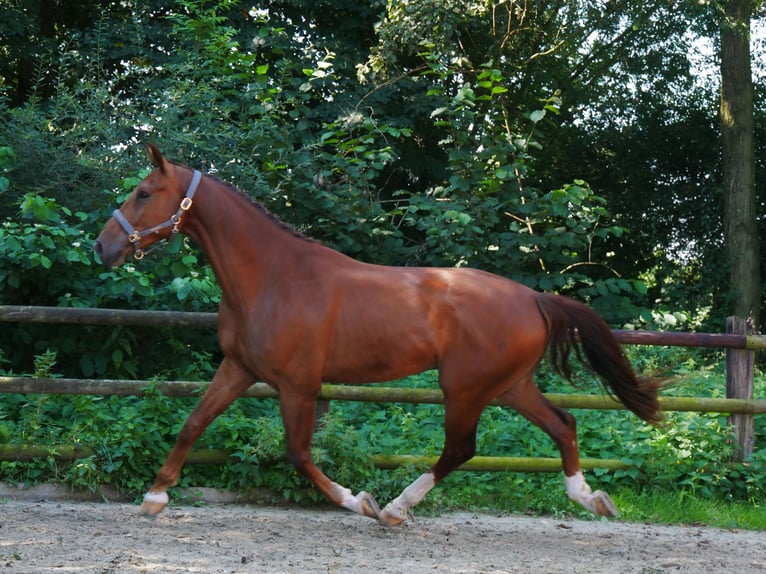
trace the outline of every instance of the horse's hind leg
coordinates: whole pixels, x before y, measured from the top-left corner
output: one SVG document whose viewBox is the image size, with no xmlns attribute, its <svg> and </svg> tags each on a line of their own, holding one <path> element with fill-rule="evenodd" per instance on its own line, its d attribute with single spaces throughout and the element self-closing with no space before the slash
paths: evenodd
<svg viewBox="0 0 766 574">
<path fill-rule="evenodd" d="M 452 399 L 446 393 L 445 402 L 445 442 L 440 458 L 431 470 L 423 474 L 406 488 L 401 494 L 387 505 L 380 514 L 380 523 L 387 526 L 396 526 L 405 521 L 410 508 L 420 502 L 433 487 L 449 473 L 474 456 L 475 452 L 476 432 L 480 416 L 487 402 L 474 397 L 470 398 L 462 397 L 460 401 Z"/>
<path fill-rule="evenodd" d="M 560 450 L 567 494 L 569 498 L 599 516 L 617 516 L 618 512 L 610 497 L 603 491 L 592 492 L 584 478 L 580 466 L 576 432 L 576 422 L 574 416 L 567 412 L 554 406 L 543 396 L 530 377 L 499 397 L 498 400 L 514 409 L 543 430 L 554 440 Z"/>
<path fill-rule="evenodd" d="M 304 393 L 297 389 L 290 389 L 280 395 L 280 410 L 286 435 L 288 458 L 298 473 L 310 481 L 332 502 L 353 512 L 377 519 L 380 512 L 378 505 L 372 496 L 365 492 L 361 492 L 355 495 L 348 489 L 330 480 L 313 462 L 311 455 L 311 443 L 314 429 L 316 400 L 316 393 Z"/>
</svg>

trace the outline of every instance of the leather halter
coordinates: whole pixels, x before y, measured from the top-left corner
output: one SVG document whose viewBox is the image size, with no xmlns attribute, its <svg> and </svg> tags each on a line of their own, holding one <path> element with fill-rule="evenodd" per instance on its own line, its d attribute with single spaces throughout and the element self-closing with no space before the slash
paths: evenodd
<svg viewBox="0 0 766 574">
<path fill-rule="evenodd" d="M 194 196 L 203 175 L 199 171 L 194 170 L 193 177 L 177 211 L 167 220 L 142 231 L 135 230 L 131 224 L 119 209 L 114 210 L 113 216 L 117 221 L 125 232 L 134 249 L 134 258 L 138 260 L 142 259 L 145 253 L 139 246 L 140 240 L 144 237 L 151 234 L 156 233 L 166 228 L 171 227 L 171 234 L 178 234 L 182 215 L 191 208 Z"/>
</svg>

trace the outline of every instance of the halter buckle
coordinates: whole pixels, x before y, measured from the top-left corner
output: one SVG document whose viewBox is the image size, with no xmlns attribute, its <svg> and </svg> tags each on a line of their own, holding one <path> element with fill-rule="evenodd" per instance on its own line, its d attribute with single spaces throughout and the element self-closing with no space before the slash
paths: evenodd
<svg viewBox="0 0 766 574">
<path fill-rule="evenodd" d="M 191 198 L 189 197 L 184 197 L 180 205 L 180 209 L 184 211 L 188 211 L 191 207 L 193 202 Z"/>
</svg>

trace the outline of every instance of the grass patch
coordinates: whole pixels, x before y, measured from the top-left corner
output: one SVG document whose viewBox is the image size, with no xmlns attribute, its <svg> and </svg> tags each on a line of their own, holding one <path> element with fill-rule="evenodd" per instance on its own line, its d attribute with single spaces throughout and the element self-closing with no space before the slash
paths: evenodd
<svg viewBox="0 0 766 574">
<path fill-rule="evenodd" d="M 567 498 L 561 474 L 485 473 L 458 473 L 451 475 L 435 488 L 413 511 L 418 515 L 438 515 L 444 512 L 468 509 L 492 515 L 513 514 L 554 517 L 558 519 L 602 520 Z M 625 522 L 704 526 L 729 529 L 766 530 L 766 506 L 760 502 L 746 502 L 704 497 L 683 489 L 673 490 L 663 489 L 643 490 L 621 487 L 608 490 L 620 513 L 618 520 Z M 591 474 L 586 476 L 595 490 L 600 486 Z"/>
<path fill-rule="evenodd" d="M 631 522 L 648 522 L 660 524 L 683 525 L 700 525 L 730 529 L 766 530 L 766 507 L 759 503 L 747 503 L 705 499 L 699 497 L 686 491 L 650 491 L 638 493 L 628 489 L 622 489 L 614 494 L 613 499 L 621 513 L 620 520 Z"/>
</svg>

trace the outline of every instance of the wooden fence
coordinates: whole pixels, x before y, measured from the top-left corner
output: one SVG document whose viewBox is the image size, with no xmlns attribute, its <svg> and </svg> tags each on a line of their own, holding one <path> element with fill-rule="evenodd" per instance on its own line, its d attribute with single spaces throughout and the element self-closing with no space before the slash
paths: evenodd
<svg viewBox="0 0 766 574">
<path fill-rule="evenodd" d="M 645 331 L 613 331 L 622 344 L 727 348 L 727 399 L 692 397 L 661 397 L 660 404 L 664 411 L 683 411 L 728 413 L 737 438 L 736 460 L 740 460 L 752 452 L 754 445 L 753 415 L 766 413 L 766 399 L 753 399 L 753 357 L 756 350 L 766 349 L 766 336 L 752 335 L 746 321 L 733 318 L 727 322 L 727 334 L 673 333 Z M 211 329 L 216 327 L 216 313 L 199 313 L 13 306 L 0 306 L 0 322 L 25 322 L 98 325 L 162 326 Z M 11 377 L 0 377 L 0 393 L 49 394 L 142 395 L 149 381 Z M 342 400 L 372 402 L 443 403 L 441 390 L 392 387 L 340 385 L 329 384 L 322 387 L 320 399 L 324 401 Z M 536 472 L 557 471 L 562 469 L 558 458 L 475 457 L 460 468 L 467 470 L 532 471 Z M 31 445 L 0 445 L 0 460 L 14 460 L 50 456 L 66 459 L 85 457 L 94 454 L 90 449 L 68 445 L 45 447 Z M 623 409 L 622 405 L 607 395 L 546 394 L 553 404 L 565 408 L 604 409 Z M 206 383 L 179 381 L 161 381 L 152 384 L 166 396 L 195 396 Z M 395 455 L 373 457 L 373 463 L 382 468 L 391 468 L 407 464 L 432 464 L 435 459 L 430 457 Z M 211 450 L 191 452 L 188 463 L 221 464 L 228 460 L 228 452 Z M 619 460 L 583 459 L 582 464 L 585 469 L 597 467 L 615 470 L 628 466 Z M 265 383 L 255 383 L 245 394 L 246 398 L 276 398 L 276 392 Z"/>
</svg>

